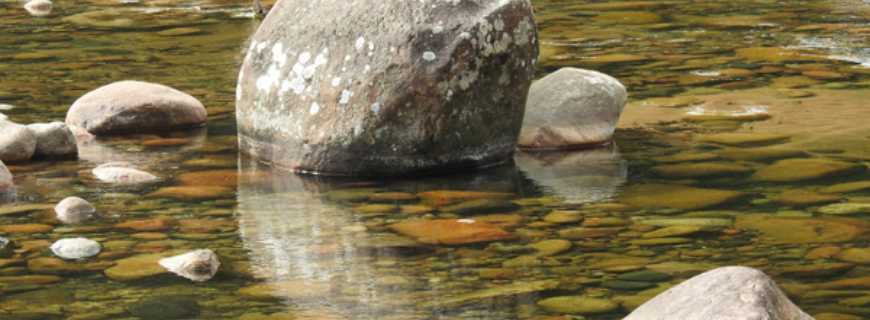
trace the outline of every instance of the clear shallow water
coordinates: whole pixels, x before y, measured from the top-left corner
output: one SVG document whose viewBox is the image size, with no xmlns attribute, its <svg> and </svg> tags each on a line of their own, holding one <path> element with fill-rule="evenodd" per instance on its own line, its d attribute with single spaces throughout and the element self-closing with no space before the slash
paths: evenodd
<svg viewBox="0 0 870 320">
<path fill-rule="evenodd" d="M 107 1 L 59 3 L 50 18 L 30 18 L 14 0 L 0 2 L 0 102 L 16 107 L 3 113 L 20 122 L 62 120 L 69 105 L 83 93 L 115 80 L 140 79 L 172 85 L 201 99 L 211 112 L 209 128 L 197 132 L 105 139 L 81 148 L 81 160 L 10 165 L 19 187 L 19 203 L 0 207 L 0 233 L 19 244 L 15 256 L 0 259 L 0 315 L 5 319 L 120 319 L 124 318 L 267 319 L 547 319 L 567 314 L 594 319 L 618 319 L 661 290 L 712 267 L 738 264 L 759 267 L 775 277 L 802 308 L 822 319 L 870 318 L 867 252 L 868 214 L 831 214 L 827 203 L 870 203 L 870 188 L 860 187 L 868 176 L 870 128 L 862 118 L 870 91 L 870 72 L 866 69 L 870 8 L 860 1 L 603 2 L 535 1 L 542 41 L 541 75 L 565 65 L 604 70 L 625 82 L 633 94 L 614 148 L 581 153 L 516 156 L 515 164 L 474 173 L 401 181 L 324 180 L 274 172 L 236 154 L 232 112 L 236 70 L 246 36 L 257 27 L 242 8 L 227 2 L 149 2 L 121 6 Z M 512 240 L 460 245 L 427 245 L 399 235 L 388 226 L 420 218 L 484 220 L 511 233 Z M 219 277 L 201 285 L 131 264 L 129 258 L 196 248 L 214 248 L 224 263 Z M 165 179 L 159 184 L 132 189 L 98 184 L 89 173 L 94 166 L 112 160 L 131 161 Z M 24 210 L 16 205 L 53 204 L 71 194 L 91 200 L 105 217 L 96 223 L 73 227 L 60 225 L 46 207 Z M 849 167 L 827 177 L 781 181 L 766 180 L 778 159 L 817 159 Z M 77 263 L 58 263 L 45 248 L 58 238 L 85 236 L 102 242 L 105 252 L 95 259 Z M 554 306 L 547 299 L 564 295 L 604 305 L 595 314 L 567 302 Z M 786 177 L 830 166 L 786 162 Z M 745 107 L 759 107 L 765 116 L 742 117 Z M 97 11 L 101 21 L 85 21 L 75 14 Z M 459 194 L 442 190 L 485 192 Z"/>
</svg>

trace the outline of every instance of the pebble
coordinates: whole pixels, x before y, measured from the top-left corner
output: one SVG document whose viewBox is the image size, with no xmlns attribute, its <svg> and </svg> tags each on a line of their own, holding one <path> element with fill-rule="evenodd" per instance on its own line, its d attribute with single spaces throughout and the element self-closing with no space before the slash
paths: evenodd
<svg viewBox="0 0 870 320">
<path fill-rule="evenodd" d="M 72 224 L 78 224 L 94 218 L 96 214 L 96 208 L 84 199 L 77 197 L 68 197 L 58 203 L 55 207 L 56 218 L 63 223 Z"/>
<path fill-rule="evenodd" d="M 217 272 L 221 264 L 216 254 L 211 250 L 206 249 L 204 250 L 197 250 L 180 255 L 162 259 L 159 262 L 160 265 L 170 272 L 196 282 L 204 282 L 210 280 Z"/>
</svg>

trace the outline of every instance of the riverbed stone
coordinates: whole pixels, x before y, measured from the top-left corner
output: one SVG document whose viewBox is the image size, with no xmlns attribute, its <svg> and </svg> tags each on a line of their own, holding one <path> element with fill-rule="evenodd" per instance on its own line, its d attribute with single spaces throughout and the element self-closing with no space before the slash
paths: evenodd
<svg viewBox="0 0 870 320">
<path fill-rule="evenodd" d="M 818 192 L 806 190 L 787 190 L 771 198 L 773 201 L 788 206 L 806 206 L 830 203 L 839 201 L 840 197 L 836 195 L 818 193 Z"/>
<path fill-rule="evenodd" d="M 827 205 L 817 209 L 817 213 L 832 215 L 848 215 L 865 214 L 870 213 L 870 203 L 839 203 Z"/>
<path fill-rule="evenodd" d="M 138 133 L 161 133 L 167 130 L 184 129 L 202 126 L 207 120 L 206 108 L 195 98 L 187 94 L 164 85 L 138 81 L 127 80 L 112 83 L 89 92 L 74 102 L 67 113 L 66 122 L 69 126 L 80 128 L 93 135 L 108 135 Z"/>
<path fill-rule="evenodd" d="M 530 90 L 523 125 L 518 144 L 520 148 L 541 150 L 568 149 L 605 144 L 611 140 L 617 123 L 627 100 L 626 88 L 617 79 L 599 72 L 575 68 L 563 68 L 533 83 Z"/>
<path fill-rule="evenodd" d="M 87 201 L 78 197 L 67 197 L 58 203 L 55 207 L 56 218 L 63 223 L 72 224 L 78 224 L 93 219 L 96 215 L 96 208 Z"/>
<path fill-rule="evenodd" d="M 520 208 L 510 201 L 498 199 L 479 199 L 477 200 L 471 200 L 439 208 L 440 211 L 465 215 L 466 214 L 481 214 L 497 212 L 510 212 Z"/>
<path fill-rule="evenodd" d="M 719 133 L 717 134 L 713 134 L 703 135 L 697 138 L 698 141 L 703 142 L 730 146 L 745 147 L 752 147 L 769 145 L 782 143 L 789 140 L 791 136 L 771 133 Z"/>
<path fill-rule="evenodd" d="M 133 281 L 168 273 L 169 271 L 159 264 L 160 260 L 170 255 L 169 253 L 162 253 L 158 254 L 146 254 L 133 256 L 116 261 L 116 265 L 105 270 L 105 274 L 109 279 L 117 281 Z"/>
<path fill-rule="evenodd" d="M 540 256 L 551 256 L 556 255 L 562 253 L 571 249 L 573 245 L 571 241 L 560 239 L 549 239 L 530 244 L 529 247 L 534 248 L 536 251 L 535 255 Z"/>
<path fill-rule="evenodd" d="M 127 307 L 130 314 L 140 319 L 191 319 L 196 317 L 200 312 L 199 304 L 194 297 L 178 295 L 165 295 L 155 297 L 145 298 Z"/>
<path fill-rule="evenodd" d="M 36 136 L 25 126 L 4 120 L 0 120 L 0 160 L 8 163 L 25 161 L 31 159 L 36 149 L 37 141 Z"/>
<path fill-rule="evenodd" d="M 802 158 L 808 156 L 808 152 L 801 150 L 775 146 L 773 147 L 743 148 L 732 148 L 723 150 L 718 152 L 721 157 L 732 160 L 745 161 L 763 161 L 776 160 L 788 158 Z"/>
<path fill-rule="evenodd" d="M 689 210 L 694 210 L 718 206 L 739 200 L 746 195 L 736 191 L 700 188 L 677 185 L 653 184 L 646 184 L 644 185 L 636 185 L 628 187 L 624 190 L 621 197 L 621 201 L 634 207 L 643 208 L 667 208 Z"/>
<path fill-rule="evenodd" d="M 204 282 L 210 280 L 217 272 L 221 264 L 217 255 L 212 250 L 205 249 L 188 252 L 184 254 L 158 260 L 160 265 L 170 272 L 196 282 Z"/>
<path fill-rule="evenodd" d="M 241 69 L 237 89 L 237 116 L 240 150 L 258 158 L 295 171 L 350 176 L 392 176 L 484 166 L 504 162 L 513 154 L 521 126 L 529 87 L 533 77 L 538 49 L 536 29 L 530 0 L 512 0 L 469 4 L 440 1 L 425 5 L 406 1 L 352 2 L 337 0 L 320 1 L 315 7 L 305 0 L 278 1 L 253 36 Z"/>
<path fill-rule="evenodd" d="M 63 259 L 72 260 L 84 259 L 87 258 L 92 257 L 100 253 L 101 247 L 99 243 L 93 240 L 85 238 L 68 238 L 59 240 L 53 243 L 50 248 L 55 255 Z"/>
<path fill-rule="evenodd" d="M 687 163 L 664 165 L 655 166 L 651 170 L 657 175 L 667 178 L 676 178 L 680 179 L 691 178 L 706 178 L 728 176 L 738 176 L 747 174 L 752 172 L 752 168 L 736 163 L 712 162 L 702 162 L 698 163 Z"/>
<path fill-rule="evenodd" d="M 78 150 L 75 135 L 65 123 L 61 122 L 52 122 L 50 123 L 38 123 L 27 125 L 27 127 L 33 134 L 36 138 L 37 143 L 33 156 L 37 158 L 76 158 L 78 155 Z"/>
<path fill-rule="evenodd" d="M 854 182 L 851 182 L 832 185 L 823 188 L 818 191 L 825 193 L 846 193 L 857 192 L 866 190 L 870 190 L 870 181 L 858 181 Z"/>
<path fill-rule="evenodd" d="M 251 285 L 238 290 L 238 295 L 244 298 L 259 300 L 272 300 L 284 298 L 285 299 L 300 300 L 317 298 L 329 294 L 331 287 L 329 283 L 315 280 L 296 279 L 294 280 L 289 280 L 263 283 Z"/>
<path fill-rule="evenodd" d="M 763 241 L 773 244 L 795 244 L 848 242 L 865 233 L 868 227 L 868 223 L 858 219 L 838 218 L 796 218 L 757 214 L 749 214 L 736 217 L 735 228 L 756 230 L 764 237 Z"/>
<path fill-rule="evenodd" d="M 161 180 L 156 176 L 150 173 L 135 168 L 132 164 L 124 162 L 110 162 L 98 166 L 92 170 L 93 175 L 99 180 L 106 183 L 121 185 L 131 185 L 151 183 Z"/>
<path fill-rule="evenodd" d="M 170 198 L 189 201 L 196 200 L 205 200 L 223 198 L 230 196 L 234 193 L 234 190 L 230 188 L 218 186 L 178 186 L 174 187 L 165 187 L 157 190 L 147 195 L 148 197 L 159 198 Z"/>
<path fill-rule="evenodd" d="M 626 317 L 625 320 L 666 320 L 671 319 L 694 320 L 719 319 L 728 320 L 743 320 L 752 315 L 757 315 L 758 318 L 805 320 L 813 319 L 794 305 L 778 287 L 775 282 L 762 272 L 754 269 L 743 267 L 724 267 L 707 272 L 690 279 L 657 296 L 639 307 Z"/>
<path fill-rule="evenodd" d="M 757 170 L 752 177 L 752 180 L 768 182 L 795 182 L 820 179 L 841 176 L 862 171 L 867 168 L 862 165 L 838 160 L 826 159 L 788 159 L 778 161 L 770 165 Z"/>
<path fill-rule="evenodd" d="M 834 257 L 839 260 L 854 263 L 865 265 L 870 264 L 870 248 L 849 248 L 841 251 Z"/>
<path fill-rule="evenodd" d="M 412 220 L 389 225 L 390 229 L 400 234 L 413 238 L 422 243 L 433 244 L 456 245 L 503 240 L 514 238 L 512 234 L 502 229 L 488 223 L 475 221 L 470 219 L 441 219 L 437 220 Z"/>
<path fill-rule="evenodd" d="M 537 302 L 538 306 L 547 311 L 557 313 L 584 315 L 599 314 L 618 310 L 620 305 L 610 300 L 584 296 L 559 296 L 544 299 Z"/>
<path fill-rule="evenodd" d="M 8 258 L 11 257 L 14 253 L 15 246 L 14 244 L 10 239 L 0 236 L 0 259 Z"/>
</svg>

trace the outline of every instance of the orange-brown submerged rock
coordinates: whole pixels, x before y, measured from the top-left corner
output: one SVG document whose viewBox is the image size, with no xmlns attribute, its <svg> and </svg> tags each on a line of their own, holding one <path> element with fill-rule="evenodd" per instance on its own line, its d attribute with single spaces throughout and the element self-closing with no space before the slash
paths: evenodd
<svg viewBox="0 0 870 320">
<path fill-rule="evenodd" d="M 390 229 L 403 235 L 411 237 L 422 243 L 435 244 L 456 245 L 503 240 L 514 238 L 512 234 L 500 228 L 488 223 L 467 219 L 444 219 L 440 220 L 414 220 L 397 223 L 389 226 Z"/>
</svg>

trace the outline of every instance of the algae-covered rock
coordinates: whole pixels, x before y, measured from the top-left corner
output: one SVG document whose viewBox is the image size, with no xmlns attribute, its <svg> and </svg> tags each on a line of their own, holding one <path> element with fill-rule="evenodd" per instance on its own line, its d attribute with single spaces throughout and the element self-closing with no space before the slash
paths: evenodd
<svg viewBox="0 0 870 320">
<path fill-rule="evenodd" d="M 731 146 L 743 147 L 762 146 L 782 143 L 788 141 L 791 137 L 788 135 L 777 134 L 771 133 L 719 133 L 700 136 L 696 141 L 717 144 Z"/>
<path fill-rule="evenodd" d="M 751 214 L 738 216 L 735 223 L 735 227 L 743 229 L 755 230 L 763 237 L 762 241 L 773 244 L 795 244 L 848 242 L 866 233 L 869 223 L 858 219 L 838 218 L 802 218 L 780 217 L 768 215 Z"/>
<path fill-rule="evenodd" d="M 757 170 L 752 177 L 752 180 L 768 182 L 794 182 L 834 177 L 846 175 L 852 173 L 860 172 L 866 169 L 863 165 L 836 160 L 826 159 L 787 159 L 778 161 L 768 166 Z"/>
<path fill-rule="evenodd" d="M 641 185 L 636 185 L 626 188 L 621 196 L 621 201 L 632 206 L 640 208 L 668 208 L 688 210 L 693 210 L 714 207 L 739 200 L 746 195 L 736 191 L 698 188 L 679 185 L 649 184 L 643 184 Z"/>
<path fill-rule="evenodd" d="M 619 304 L 610 300 L 598 298 L 582 296 L 561 296 L 557 297 L 547 298 L 537 302 L 538 306 L 547 311 L 556 313 L 571 314 L 586 315 L 606 313 L 619 309 Z"/>
</svg>

